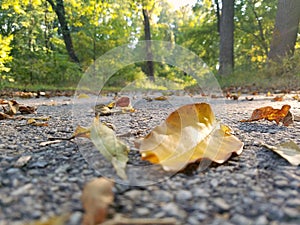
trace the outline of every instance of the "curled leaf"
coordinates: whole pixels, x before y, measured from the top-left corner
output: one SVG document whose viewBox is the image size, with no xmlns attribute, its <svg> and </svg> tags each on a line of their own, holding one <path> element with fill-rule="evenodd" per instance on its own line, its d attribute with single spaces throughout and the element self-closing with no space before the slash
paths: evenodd
<svg viewBox="0 0 300 225">
<path fill-rule="evenodd" d="M 115 105 L 117 107 L 129 107 L 131 105 L 130 98 L 125 96 L 123 97 L 122 97 L 116 100 Z"/>
<path fill-rule="evenodd" d="M 112 190 L 113 186 L 112 182 L 103 178 L 96 178 L 91 181 L 87 183 L 84 187 L 82 194 L 81 199 L 85 213 L 83 217 L 83 225 L 90 225 L 99 224 L 105 221 L 107 216 L 108 206 L 113 202 L 114 198 L 113 192 Z"/>
<path fill-rule="evenodd" d="M 4 107 L 2 107 L 4 111 L 4 113 L 10 116 L 12 116 L 16 114 L 19 109 L 19 103 L 18 105 L 17 101 L 13 100 L 9 101 L 8 102 L 8 109 Z"/>
<path fill-rule="evenodd" d="M 9 115 L 2 112 L 0 112 L 0 120 L 11 119 L 13 118 Z"/>
<path fill-rule="evenodd" d="M 289 162 L 293 165 L 297 166 L 300 165 L 300 148 L 296 143 L 291 140 L 290 141 L 274 146 L 269 145 L 265 144 L 262 144 L 263 146 L 268 148 L 268 149 L 272 150 L 278 154 Z"/>
<path fill-rule="evenodd" d="M 116 137 L 116 135 L 114 131 L 99 121 L 99 117 L 96 117 L 92 125 L 90 134 L 90 138 L 95 146 L 106 159 L 111 162 L 117 173 L 122 179 L 127 179 L 126 173 L 125 171 L 126 165 L 128 161 L 128 157 L 129 147 Z"/>
<path fill-rule="evenodd" d="M 125 143 L 118 139 L 114 131 L 110 128 L 104 124 L 100 122 L 99 117 L 95 117 L 92 126 L 87 128 L 86 127 L 78 126 L 75 131 L 72 137 L 82 137 L 90 139 L 94 145 L 105 158 L 112 163 L 113 166 L 117 173 L 117 175 L 123 179 L 127 179 L 126 173 L 125 171 L 128 160 L 128 156 L 129 148 Z"/>
<path fill-rule="evenodd" d="M 159 97 L 155 97 L 154 100 L 160 101 L 164 101 L 168 99 L 168 97 L 166 96 L 157 96 Z"/>
<path fill-rule="evenodd" d="M 253 112 L 250 119 L 245 120 L 241 120 L 241 122 L 249 122 L 256 121 L 264 119 L 270 121 L 275 121 L 278 125 L 281 121 L 286 126 L 288 126 L 290 123 L 291 125 L 291 120 L 287 118 L 285 120 L 285 117 L 290 116 L 289 111 L 291 107 L 290 105 L 283 105 L 281 109 L 274 109 L 273 107 L 269 106 L 264 107 L 256 109 Z"/>
<path fill-rule="evenodd" d="M 243 143 L 234 136 L 230 134 L 230 129 L 228 126 L 221 124 L 217 121 L 209 104 L 203 103 L 184 105 L 169 115 L 167 119 L 160 125 L 156 127 L 141 141 L 139 149 L 143 160 L 147 160 L 153 163 L 160 164 L 167 171 L 178 171 L 185 168 L 188 164 L 199 160 L 203 158 L 207 158 L 218 163 L 223 163 L 230 157 L 233 152 L 240 154 L 243 148 Z"/>
<path fill-rule="evenodd" d="M 274 101 L 283 101 L 284 95 L 280 95 L 282 96 L 276 96 L 271 100 Z"/>
<path fill-rule="evenodd" d="M 29 125 L 42 127 L 43 126 L 48 126 L 48 123 L 38 122 L 33 118 L 29 118 L 27 121 L 28 126 Z"/>
<path fill-rule="evenodd" d="M 29 106 L 25 106 L 21 105 L 20 107 L 19 105 L 19 110 L 21 113 L 22 114 L 36 114 L 36 108 L 34 107 Z"/>
</svg>

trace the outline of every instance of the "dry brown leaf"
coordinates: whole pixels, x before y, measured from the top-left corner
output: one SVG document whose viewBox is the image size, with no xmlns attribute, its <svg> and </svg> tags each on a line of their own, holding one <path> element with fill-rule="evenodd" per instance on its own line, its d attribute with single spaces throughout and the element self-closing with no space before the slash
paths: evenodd
<svg viewBox="0 0 300 225">
<path fill-rule="evenodd" d="M 3 104 L 8 104 L 8 101 L 3 99 L 0 99 L 0 105 Z"/>
<path fill-rule="evenodd" d="M 19 108 L 19 112 L 20 110 L 21 114 L 36 114 L 36 108 L 31 106 L 26 106 L 20 105 Z"/>
<path fill-rule="evenodd" d="M 99 224 L 105 221 L 106 219 L 109 205 L 113 202 L 114 198 L 113 192 L 112 190 L 113 186 L 113 182 L 103 178 L 95 178 L 84 186 L 83 192 L 81 198 L 82 204 L 85 211 L 83 218 L 83 225 L 94 225 Z"/>
<path fill-rule="evenodd" d="M 177 225 L 181 224 L 176 220 L 176 218 L 127 218 L 120 216 L 115 216 L 113 219 L 105 221 L 102 225 Z"/>
<path fill-rule="evenodd" d="M 160 164 L 167 171 L 178 171 L 185 168 L 188 164 L 199 160 L 203 158 L 207 158 L 218 163 L 223 163 L 230 157 L 233 152 L 240 154 L 243 148 L 243 143 L 234 136 L 230 134 L 230 128 L 220 123 L 216 120 L 209 104 L 203 103 L 184 105 L 169 115 L 167 119 L 160 125 L 156 127 L 141 141 L 139 149 L 143 160 L 147 160 L 153 163 Z"/>
<path fill-rule="evenodd" d="M 19 109 L 19 103 L 18 105 L 17 101 L 13 100 L 9 100 L 7 104 L 8 104 L 8 109 L 2 106 L 3 109 L 5 114 L 12 116 L 16 114 Z"/>
<path fill-rule="evenodd" d="M 241 122 L 249 122 L 261 120 L 265 119 L 266 120 L 271 121 L 275 121 L 278 125 L 281 121 L 285 127 L 291 124 L 290 121 L 290 119 L 286 118 L 285 120 L 285 117 L 290 116 L 289 111 L 291 107 L 290 105 L 283 105 L 281 109 L 274 109 L 273 107 L 269 106 L 264 107 L 256 109 L 253 112 L 250 119 L 245 120 L 241 120 Z"/>
<path fill-rule="evenodd" d="M 154 100 L 160 101 L 164 101 L 168 99 L 168 97 L 166 96 L 157 96 L 159 97 L 155 97 Z"/>
<path fill-rule="evenodd" d="M 81 127 L 83 126 L 77 126 L 77 127 L 73 135 L 73 137 L 82 137 L 90 139 L 90 136 L 91 128 Z"/>
<path fill-rule="evenodd" d="M 27 118 L 27 124 L 29 125 L 41 127 L 50 125 L 48 123 L 44 123 L 38 122 L 33 118 L 29 118 L 28 120 Z"/>
<path fill-rule="evenodd" d="M 0 120 L 11 119 L 13 118 L 11 116 L 6 114 L 2 112 L 0 112 Z"/>
<path fill-rule="evenodd" d="M 271 100 L 274 101 L 283 101 L 284 95 L 280 95 L 282 96 L 276 96 Z"/>
<path fill-rule="evenodd" d="M 299 95 L 295 95 L 291 97 L 294 98 L 292 99 L 299 101 L 300 101 L 300 96 Z"/>
<path fill-rule="evenodd" d="M 115 105 L 117 107 L 129 107 L 131 104 L 130 98 L 125 96 L 123 97 L 122 97 L 116 100 Z"/>
<path fill-rule="evenodd" d="M 248 101 L 253 101 L 255 99 L 252 97 L 246 97 L 244 98 Z"/>
<path fill-rule="evenodd" d="M 27 224 L 28 225 L 65 225 L 70 216 L 68 215 L 64 215 L 60 216 L 52 217 L 45 221 L 37 221 Z"/>
</svg>

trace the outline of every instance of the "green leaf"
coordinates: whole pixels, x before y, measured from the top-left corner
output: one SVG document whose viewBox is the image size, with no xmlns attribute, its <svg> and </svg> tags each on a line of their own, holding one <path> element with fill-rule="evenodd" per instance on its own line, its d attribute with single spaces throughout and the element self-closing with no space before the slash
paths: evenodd
<svg viewBox="0 0 300 225">
<path fill-rule="evenodd" d="M 278 154 L 292 164 L 292 165 L 297 166 L 300 164 L 300 148 L 294 141 L 290 140 L 290 141 L 273 146 L 266 144 L 261 144 L 265 147 L 271 150 L 272 150 Z"/>
<path fill-rule="evenodd" d="M 98 117 L 96 117 L 92 125 L 90 133 L 90 138 L 94 145 L 107 160 L 111 162 L 113 166 L 117 173 L 117 175 L 123 179 L 127 179 L 126 173 L 125 171 L 128 160 L 128 156 L 129 148 L 127 145 L 117 138 L 114 131 L 100 122 Z"/>
</svg>

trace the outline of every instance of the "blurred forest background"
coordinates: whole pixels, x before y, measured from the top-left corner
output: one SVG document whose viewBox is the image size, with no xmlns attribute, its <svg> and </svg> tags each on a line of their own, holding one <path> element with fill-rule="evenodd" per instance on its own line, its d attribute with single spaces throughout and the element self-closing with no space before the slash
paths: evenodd
<svg viewBox="0 0 300 225">
<path fill-rule="evenodd" d="M 14 87 L 18 88 L 75 88 L 83 73 L 95 60 L 106 52 L 121 45 L 129 43 L 133 45 L 140 40 L 157 40 L 168 41 L 187 48 L 202 58 L 215 74 L 222 87 L 255 85 L 259 87 L 274 88 L 300 88 L 300 37 L 299 32 L 300 0 L 199 0 L 194 4 L 175 8 L 168 0 L 80 0 L 0 0 L 0 88 Z M 125 68 L 118 72 L 108 84 L 113 87 L 123 86 L 134 80 L 148 77 L 152 79 L 158 78 L 171 80 L 177 83 L 180 88 L 193 85 L 193 80 L 177 68 L 161 63 L 136 63 Z"/>
</svg>

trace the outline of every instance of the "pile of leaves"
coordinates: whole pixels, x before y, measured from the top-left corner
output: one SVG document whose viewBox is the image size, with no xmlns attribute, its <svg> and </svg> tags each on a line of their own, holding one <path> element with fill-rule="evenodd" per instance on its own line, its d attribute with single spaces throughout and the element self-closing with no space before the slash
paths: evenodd
<svg viewBox="0 0 300 225">
<path fill-rule="evenodd" d="M 8 100 L 0 99 L 0 104 L 3 111 L 1 112 L 0 110 L 0 120 L 5 120 L 9 119 L 14 120 L 27 120 L 27 124 L 29 125 L 36 126 L 48 126 L 48 122 L 37 122 L 40 121 L 48 121 L 50 117 L 34 117 L 28 118 L 24 116 L 23 115 L 28 114 L 36 114 L 36 107 L 23 105 L 18 103 L 16 100 Z M 20 114 L 22 114 L 21 115 L 17 115 Z"/>
</svg>

